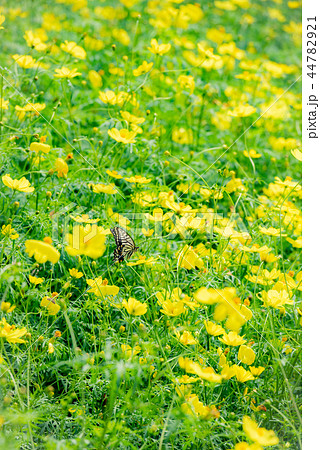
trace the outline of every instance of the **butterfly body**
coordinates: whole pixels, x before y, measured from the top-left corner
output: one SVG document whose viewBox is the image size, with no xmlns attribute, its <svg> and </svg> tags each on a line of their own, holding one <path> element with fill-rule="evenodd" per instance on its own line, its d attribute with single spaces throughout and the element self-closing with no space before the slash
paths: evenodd
<svg viewBox="0 0 320 450">
<path fill-rule="evenodd" d="M 114 262 L 121 262 L 131 257 L 133 253 L 139 249 L 135 244 L 133 240 L 129 234 L 123 229 L 119 227 L 115 227 L 110 230 L 115 240 L 116 246 L 113 257 Z"/>
</svg>

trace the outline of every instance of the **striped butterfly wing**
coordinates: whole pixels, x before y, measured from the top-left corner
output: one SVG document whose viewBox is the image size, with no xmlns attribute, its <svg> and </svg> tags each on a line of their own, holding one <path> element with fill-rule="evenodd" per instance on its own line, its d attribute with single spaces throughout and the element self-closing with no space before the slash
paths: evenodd
<svg viewBox="0 0 320 450">
<path fill-rule="evenodd" d="M 135 246 L 134 241 L 126 231 L 119 227 L 115 227 L 110 230 L 114 237 L 116 245 L 114 252 L 113 260 L 121 262 L 126 258 L 130 258 L 134 252 L 139 248 Z"/>
</svg>

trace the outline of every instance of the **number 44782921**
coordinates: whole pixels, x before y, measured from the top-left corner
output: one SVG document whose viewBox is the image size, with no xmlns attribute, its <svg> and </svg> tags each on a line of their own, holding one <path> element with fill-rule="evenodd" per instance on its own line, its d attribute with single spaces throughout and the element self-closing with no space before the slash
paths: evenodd
<svg viewBox="0 0 320 450">
<path fill-rule="evenodd" d="M 308 23 L 307 26 L 307 63 L 310 63 L 306 66 L 311 72 L 307 73 L 308 76 L 313 79 L 313 77 L 317 74 L 315 73 L 316 65 L 316 31 L 316 24 L 314 23 Z M 314 22 L 316 21 L 316 17 L 312 17 L 314 18 L 307 18 L 308 22 Z"/>
</svg>

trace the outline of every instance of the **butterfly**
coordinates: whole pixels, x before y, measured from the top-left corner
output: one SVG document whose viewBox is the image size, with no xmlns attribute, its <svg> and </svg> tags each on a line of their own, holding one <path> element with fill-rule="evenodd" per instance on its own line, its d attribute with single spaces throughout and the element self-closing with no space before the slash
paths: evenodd
<svg viewBox="0 0 320 450">
<path fill-rule="evenodd" d="M 135 244 L 135 243 L 128 233 L 123 229 L 119 227 L 115 227 L 110 230 L 114 237 L 116 245 L 114 252 L 113 259 L 114 262 L 121 262 L 131 257 L 133 253 L 139 249 Z"/>
</svg>

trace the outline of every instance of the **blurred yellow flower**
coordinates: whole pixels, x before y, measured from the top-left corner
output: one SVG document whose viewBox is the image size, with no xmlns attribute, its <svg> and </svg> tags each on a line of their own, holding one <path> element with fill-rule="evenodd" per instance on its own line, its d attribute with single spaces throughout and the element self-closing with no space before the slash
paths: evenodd
<svg viewBox="0 0 320 450">
<path fill-rule="evenodd" d="M 147 312 L 148 305 L 139 301 L 132 297 L 131 297 L 127 300 L 123 300 L 122 304 L 130 315 L 138 316 L 143 315 Z"/>
<path fill-rule="evenodd" d="M 143 61 L 143 63 L 135 69 L 133 69 L 133 75 L 136 77 L 147 73 L 151 70 L 153 66 L 153 62 L 148 63 L 147 61 Z"/>
<path fill-rule="evenodd" d="M 106 247 L 105 242 L 106 237 L 101 228 L 94 224 L 88 224 L 84 227 L 81 225 L 75 225 L 73 228 L 73 233 L 67 235 L 68 244 L 65 248 L 68 254 L 72 256 L 85 255 L 90 257 L 96 259 L 102 256 L 104 252 Z"/>
<path fill-rule="evenodd" d="M 246 150 L 243 152 L 244 156 L 248 157 L 249 158 L 256 159 L 261 157 L 262 155 L 259 153 L 255 151 L 257 150 L 251 149 L 248 151 Z"/>
<path fill-rule="evenodd" d="M 66 178 L 67 177 L 68 169 L 69 171 L 68 164 L 61 158 L 57 158 L 55 162 L 54 168 L 53 171 L 57 172 L 57 175 L 59 178 L 62 177 Z"/>
<path fill-rule="evenodd" d="M 248 104 L 240 104 L 232 110 L 229 110 L 227 114 L 233 117 L 247 117 L 255 113 L 256 109 L 256 108 Z"/>
<path fill-rule="evenodd" d="M 24 35 L 24 39 L 26 40 L 28 46 L 38 51 L 45 51 L 47 48 L 47 44 L 43 42 L 39 36 L 35 35 L 33 31 L 31 30 L 26 30 Z"/>
<path fill-rule="evenodd" d="M 279 440 L 276 435 L 272 430 L 267 430 L 264 428 L 259 428 L 257 423 L 248 416 L 243 416 L 243 429 L 249 439 L 262 446 L 271 446 L 279 444 Z"/>
<path fill-rule="evenodd" d="M 121 142 L 126 144 L 130 143 L 134 143 L 137 142 L 133 139 L 136 137 L 136 133 L 132 131 L 130 131 L 126 129 L 122 129 L 118 130 L 117 128 L 113 128 L 108 130 L 108 135 L 112 138 L 118 142 Z"/>
<path fill-rule="evenodd" d="M 9 174 L 7 174 L 3 176 L 2 177 L 3 184 L 10 188 L 17 191 L 26 193 L 30 193 L 34 191 L 34 187 L 31 186 L 29 181 L 24 177 L 23 177 L 19 180 L 15 179 L 15 180 L 11 178 Z"/>
<path fill-rule="evenodd" d="M 265 369 L 265 368 L 261 366 L 257 367 L 250 366 L 250 368 L 249 368 L 252 374 L 256 377 L 260 375 Z"/>
<path fill-rule="evenodd" d="M 239 335 L 234 331 L 230 331 L 228 334 L 224 334 L 223 337 L 219 338 L 218 339 L 225 344 L 229 346 L 238 346 L 244 344 L 246 341 L 243 337 Z"/>
<path fill-rule="evenodd" d="M 84 275 L 83 274 L 80 270 L 79 272 L 76 268 L 69 268 L 69 273 L 71 277 L 79 279 L 80 278 Z"/>
<path fill-rule="evenodd" d="M 33 113 L 37 116 L 39 116 L 41 111 L 46 108 L 46 104 L 34 103 L 34 104 L 29 102 L 23 107 L 21 107 L 18 105 L 15 106 L 16 113 L 19 119 L 19 120 L 23 120 L 27 112 Z"/>
<path fill-rule="evenodd" d="M 19 236 L 19 235 L 11 225 L 12 224 L 7 224 L 9 225 L 3 225 L 1 229 L 1 234 L 8 237 L 13 240 L 17 239 Z"/>
<path fill-rule="evenodd" d="M 152 39 L 151 42 L 151 47 L 148 47 L 148 50 L 153 53 L 161 56 L 165 54 L 170 51 L 171 47 L 171 45 L 170 43 L 166 44 L 159 44 L 156 39 Z"/>
<path fill-rule="evenodd" d="M 161 305 L 163 309 L 160 309 L 161 312 L 166 315 L 171 317 L 175 317 L 180 315 L 181 314 L 186 311 L 185 310 L 184 303 L 181 301 L 176 301 L 166 300 L 161 303 Z"/>
<path fill-rule="evenodd" d="M 56 75 L 55 73 L 54 77 L 59 78 L 66 78 L 71 79 L 77 76 L 80 76 L 81 74 L 82 73 L 78 72 L 76 68 L 70 69 L 66 67 L 61 67 L 63 68 L 58 69 L 60 68 L 55 69 Z"/>
<path fill-rule="evenodd" d="M 94 70 L 90 70 L 88 74 L 89 80 L 92 86 L 97 89 L 99 88 L 103 85 L 102 78 L 100 74 Z"/>
<path fill-rule="evenodd" d="M 255 353 L 252 349 L 252 348 L 245 345 L 241 345 L 239 348 L 238 354 L 238 358 L 242 363 L 246 364 L 251 365 L 254 363 L 255 359 Z"/>
<path fill-rule="evenodd" d="M 225 332 L 224 328 L 220 325 L 219 325 L 207 320 L 207 321 L 204 322 L 207 333 L 214 336 L 218 336 L 224 334 L 225 334 Z"/>
<path fill-rule="evenodd" d="M 104 103 L 114 105 L 117 103 L 117 98 L 116 94 L 113 91 L 109 90 L 105 92 L 101 91 L 99 91 L 99 99 Z"/>
<path fill-rule="evenodd" d="M 55 298 L 56 297 L 49 297 L 45 296 L 41 301 L 40 306 L 44 307 L 47 311 L 49 315 L 55 315 L 59 312 L 60 308 L 60 306 L 56 303 Z"/>
<path fill-rule="evenodd" d="M 1 26 L 4 22 L 5 20 L 5 16 L 1 14 L 0 15 L 0 30 L 5 28 Z"/>
<path fill-rule="evenodd" d="M 178 82 L 181 87 L 187 89 L 188 91 L 189 89 L 191 94 L 193 93 L 195 86 L 195 84 L 193 76 L 181 75 L 178 78 Z"/>
<path fill-rule="evenodd" d="M 9 100 L 4 100 L 4 99 L 0 97 L 0 109 L 4 110 L 8 110 Z"/>
<path fill-rule="evenodd" d="M 108 175 L 116 179 L 121 179 L 123 178 L 122 175 L 120 175 L 117 171 L 113 170 L 112 171 L 108 169 L 106 171 Z"/>
<path fill-rule="evenodd" d="M 86 57 L 86 51 L 81 47 L 76 44 L 76 42 L 72 41 L 66 41 L 60 45 L 61 49 L 66 52 L 70 54 L 76 58 L 81 59 L 85 59 Z"/>
<path fill-rule="evenodd" d="M 12 56 L 12 57 L 19 66 L 25 69 L 27 69 L 35 67 L 36 63 L 36 60 L 32 57 L 29 55 L 20 55 L 16 54 Z"/>
<path fill-rule="evenodd" d="M 297 149 L 291 149 L 291 153 L 298 161 L 302 161 L 302 152 L 296 148 Z"/>
<path fill-rule="evenodd" d="M 29 275 L 29 279 L 30 283 L 34 284 L 35 285 L 41 284 L 44 280 L 44 278 L 32 276 L 33 275 Z"/>
<path fill-rule="evenodd" d="M 16 305 L 11 305 L 11 303 L 9 302 L 2 301 L 1 306 L 1 311 L 6 312 L 4 313 L 9 313 L 13 311 L 16 307 Z"/>
<path fill-rule="evenodd" d="M 50 354 L 54 353 L 55 349 L 52 343 L 50 341 L 48 344 L 48 353 Z"/>
<path fill-rule="evenodd" d="M 242 366 L 239 366 L 235 364 L 232 367 L 234 374 L 236 377 L 237 381 L 241 382 L 245 382 L 254 380 L 254 378 L 251 372 L 250 371 L 246 371 Z"/>
<path fill-rule="evenodd" d="M 30 151 L 33 151 L 37 153 L 45 153 L 45 154 L 49 153 L 50 149 L 50 145 L 39 142 L 32 142 L 30 146 Z"/>
<path fill-rule="evenodd" d="M 151 182 L 153 180 L 144 177 L 140 175 L 134 175 L 136 176 L 126 177 L 124 178 L 125 180 L 131 183 L 143 184 L 147 184 Z"/>
<path fill-rule="evenodd" d="M 98 193 L 115 194 L 118 192 L 115 188 L 115 185 L 112 183 L 108 185 L 97 183 L 99 184 L 89 184 L 88 186 L 94 193 Z"/>
<path fill-rule="evenodd" d="M 199 256 L 192 248 L 187 245 L 185 245 L 182 250 L 181 250 L 175 254 L 178 260 L 178 266 L 187 269 L 195 269 L 196 267 L 201 268 L 205 265 L 203 261 Z"/>
<path fill-rule="evenodd" d="M 119 287 L 118 287 L 114 285 L 109 285 L 107 279 L 104 279 L 100 276 L 94 279 L 87 279 L 87 284 L 92 288 L 87 291 L 93 293 L 98 297 L 103 298 L 106 296 L 112 295 L 113 296 L 117 295 L 119 291 Z"/>
<path fill-rule="evenodd" d="M 26 251 L 30 257 L 34 256 L 35 260 L 39 263 L 44 263 L 48 261 L 52 262 L 53 264 L 57 263 L 60 257 L 60 252 L 51 245 L 47 243 L 41 241 L 35 240 L 26 240 L 25 243 Z"/>
<path fill-rule="evenodd" d="M 26 342 L 20 338 L 25 335 L 27 333 L 27 329 L 25 327 L 21 328 L 16 328 L 15 325 L 9 325 L 4 317 L 0 322 L 0 338 L 3 338 L 7 340 L 7 342 L 12 343 L 24 343 Z"/>
</svg>

